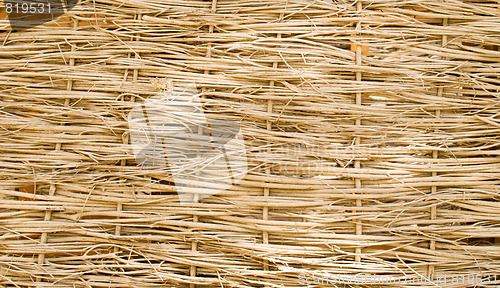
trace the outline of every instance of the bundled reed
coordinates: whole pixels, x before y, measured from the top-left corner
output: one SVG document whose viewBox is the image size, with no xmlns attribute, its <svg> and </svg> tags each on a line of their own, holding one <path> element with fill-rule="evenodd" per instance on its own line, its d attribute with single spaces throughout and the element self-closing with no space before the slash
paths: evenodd
<svg viewBox="0 0 500 288">
<path fill-rule="evenodd" d="M 500 105 L 500 4 L 492 0 L 341 1 L 299 0 L 166 0 L 84 0 L 66 15 L 44 25 L 17 32 L 10 31 L 8 20 L 1 20 L 0 79 L 0 287 L 454 287 L 498 287 L 500 276 L 500 193 Z M 163 167 L 138 165 L 131 145 L 128 117 L 134 106 L 164 92 L 158 83 L 170 83 L 177 87 L 196 84 L 206 117 L 238 122 L 245 141 L 248 172 L 238 183 L 219 193 L 190 203 L 180 202 L 170 173 Z"/>
</svg>

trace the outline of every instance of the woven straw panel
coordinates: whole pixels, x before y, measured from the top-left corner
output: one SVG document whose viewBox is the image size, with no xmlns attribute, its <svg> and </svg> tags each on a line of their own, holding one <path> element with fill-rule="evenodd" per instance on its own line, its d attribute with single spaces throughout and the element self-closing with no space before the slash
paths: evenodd
<svg viewBox="0 0 500 288">
<path fill-rule="evenodd" d="M 500 10 L 498 1 L 438 0 L 401 1 L 225 0 L 202 1 L 168 0 L 82 1 L 66 15 L 44 25 L 12 33 L 7 20 L 0 20 L 0 286 L 5 287 L 446 287 L 498 287 L 492 276 L 500 272 L 500 208 L 499 201 L 500 87 Z M 240 182 L 221 192 L 190 203 L 180 203 L 168 169 L 138 165 L 131 147 L 128 115 L 137 104 L 164 92 L 160 82 L 175 86 L 196 85 L 206 115 L 239 123 L 245 142 L 248 171 Z M 348 279 L 365 279 L 364 283 L 338 283 L 331 279 L 340 273 Z M 475 282 L 450 281 L 451 277 L 475 276 Z"/>
</svg>

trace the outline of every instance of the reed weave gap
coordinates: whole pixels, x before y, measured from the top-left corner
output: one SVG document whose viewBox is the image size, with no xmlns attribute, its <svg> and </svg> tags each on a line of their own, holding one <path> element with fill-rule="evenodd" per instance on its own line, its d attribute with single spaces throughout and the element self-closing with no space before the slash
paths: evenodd
<svg viewBox="0 0 500 288">
<path fill-rule="evenodd" d="M 267 101 L 267 111 L 266 128 L 268 131 L 272 131 L 273 100 L 273 96 L 275 96 L 275 80 L 269 80 L 269 87 L 271 95 Z M 270 187 L 264 187 L 264 205 L 262 209 L 262 221 L 269 221 L 269 209 L 268 202 L 270 195 Z M 265 246 L 269 244 L 269 233 L 265 229 L 262 233 L 262 242 Z M 266 256 L 263 260 L 263 271 L 269 271 L 269 262 Z M 280 60 L 272 62 L 272 67 L 273 71 L 277 71 Z M 271 141 L 267 143 L 266 153 L 271 153 L 271 147 L 275 144 Z M 268 165 L 266 165 L 265 170 L 266 175 L 271 175 L 271 167 Z M 285 12 L 281 12 L 279 16 L 278 23 L 281 23 Z M 281 33 L 276 33 L 276 40 L 280 41 L 281 37 Z"/>
<path fill-rule="evenodd" d="M 355 63 L 359 68 L 362 64 L 362 45 L 360 40 L 356 39 L 357 43 L 355 53 Z M 355 222 L 355 234 L 360 237 L 363 233 L 362 222 L 358 216 Z M 361 108 L 362 104 L 362 93 L 358 91 L 355 95 L 355 104 Z M 361 256 L 362 250 L 359 246 L 355 250 L 355 262 L 361 262 Z M 363 7 L 362 2 L 358 0 L 356 3 L 356 11 L 359 17 L 362 13 Z M 362 34 L 361 30 L 362 28 L 362 22 L 361 20 L 356 24 L 355 34 L 358 35 Z M 362 183 L 360 178 L 356 177 L 355 180 L 355 187 L 359 192 L 362 188 Z M 362 78 L 362 74 L 359 70 L 355 75 L 357 85 L 360 85 Z M 358 147 L 362 146 L 361 145 L 361 136 L 357 135 L 355 138 L 354 144 Z M 357 198 L 355 204 L 358 209 L 362 206 L 362 202 L 361 198 Z M 355 169 L 361 169 L 361 160 L 355 160 Z M 361 126 L 362 122 L 361 118 L 357 117 L 355 123 L 356 126 Z M 359 213 L 362 213 L 362 211 L 355 211 Z"/>
<path fill-rule="evenodd" d="M 199 231 L 197 228 L 195 239 L 192 240 L 191 245 L 191 250 L 196 254 L 198 249 L 198 244 L 197 240 Z M 205 56 L 208 61 L 212 56 L 212 42 L 207 42 L 207 48 Z M 217 0 L 212 0 L 211 3 L 210 14 L 214 15 L 217 11 Z M 195 278 L 196 276 L 196 265 L 191 265 L 189 273 L 190 277 Z M 214 25 L 211 23 L 208 27 L 208 33 L 213 35 L 214 31 Z M 193 214 L 193 222 L 196 223 L 200 220 L 197 214 Z M 207 91 L 205 85 L 202 89 L 202 97 Z M 209 75 L 211 70 L 205 69 L 204 72 L 205 75 Z M 199 195 L 195 193 L 195 199 L 194 203 L 197 203 Z M 190 288 L 196 287 L 195 283 L 190 283 Z M 199 134 L 202 134 L 201 127 L 199 127 Z"/>
<path fill-rule="evenodd" d="M 387 0 L 362 1 L 332 0 L 140 0 L 82 0 L 72 11 L 54 21 L 22 31 L 9 31 L 9 21 L 0 19 L 0 287 L 328 287 L 497 287 L 500 283 L 500 204 L 500 105 L 500 14 L 498 1 L 440 0 L 405 1 Z M 154 84 L 163 81 L 176 86 L 197 83 L 206 117 L 239 123 L 245 142 L 248 171 L 241 181 L 224 190 L 193 203 L 181 203 L 169 169 L 138 165 L 130 142 L 128 118 L 133 107 L 162 92 Z M 366 276 L 365 283 L 324 283 L 339 273 L 345 277 Z M 445 276 L 474 277 L 474 283 L 440 283 Z M 213 183 L 206 181 L 192 189 L 195 196 Z M 423 278 L 426 283 L 400 283 Z"/>
<path fill-rule="evenodd" d="M 46 258 L 45 256 L 48 251 L 44 249 L 41 253 L 38 254 L 38 266 L 39 264 L 41 270 L 44 268 L 41 268 L 46 262 Z M 50 232 L 42 232 L 39 241 L 42 246 L 47 245 L 48 239 Z M 55 182 L 51 182 L 49 188 L 49 196 L 56 196 L 57 185 Z M 45 210 L 44 217 L 43 221 L 52 221 L 52 210 Z M 71 91 L 73 87 L 73 81 L 68 79 L 66 90 Z M 62 147 L 62 142 L 56 142 L 54 151 L 61 151 Z M 71 102 L 71 98 L 64 98 L 64 107 L 68 108 Z M 75 65 L 75 57 L 70 57 L 68 65 L 71 67 Z M 36 280 L 37 284 L 42 284 L 46 280 L 42 277 L 37 277 Z M 74 20 L 74 28 L 77 29 L 78 27 L 78 20 Z M 70 51 L 74 52 L 75 50 L 73 45 Z M 66 61 L 63 54 L 63 59 L 66 65 Z M 36 182 L 34 186 L 36 190 Z"/>
<path fill-rule="evenodd" d="M 431 221 L 437 220 L 439 202 L 434 204 L 432 204 L 430 213 Z M 431 281 L 435 280 L 434 279 L 434 265 L 429 263 L 428 268 L 428 276 Z M 436 243 L 435 239 L 431 239 L 428 247 L 432 250 L 436 250 Z M 438 188 L 435 184 L 431 188 L 431 197 L 433 197 L 437 194 Z M 432 150 L 432 159 L 439 159 L 439 150 Z M 446 47 L 447 41 L 447 35 L 442 35 L 441 43 L 442 42 L 442 47 Z M 444 89 L 441 85 L 437 90 L 438 97 L 443 97 Z M 440 121 L 441 112 L 438 108 L 435 112 L 435 117 L 436 121 Z M 448 18 L 444 18 L 442 21 L 442 24 L 445 28 L 448 24 Z M 438 176 L 437 171 L 432 171 L 430 175 L 434 178 Z M 445 3 L 445 1 L 442 2 Z"/>
<path fill-rule="evenodd" d="M 132 74 L 132 82 L 135 83 L 138 81 L 139 73 L 139 69 L 134 68 Z M 122 141 L 123 145 L 129 145 L 130 136 L 128 132 L 125 132 L 122 137 Z M 121 224 L 117 224 L 115 227 L 115 235 L 118 239 L 120 235 L 121 237 L 121 232 L 122 228 Z M 118 202 L 116 206 L 116 209 L 118 216 L 122 210 L 123 211 L 123 202 Z M 134 59 L 137 60 L 140 58 L 140 53 L 135 53 L 129 52 L 127 56 L 130 59 L 134 54 Z M 129 76 L 129 69 L 125 69 L 122 83 L 126 82 Z M 134 14 L 134 19 L 140 22 L 142 17 L 141 13 Z M 127 166 L 127 159 L 124 158 L 120 160 L 120 166 Z M 135 41 L 139 41 L 139 35 L 137 34 L 131 37 L 130 40 Z M 113 252 L 116 254 L 120 252 L 119 246 L 117 245 L 113 248 Z M 134 103 L 135 99 L 135 96 L 129 96 L 130 98 L 129 102 Z M 122 183 L 126 182 L 126 178 L 121 178 Z M 125 95 L 122 95 L 122 101 L 126 100 Z"/>
</svg>

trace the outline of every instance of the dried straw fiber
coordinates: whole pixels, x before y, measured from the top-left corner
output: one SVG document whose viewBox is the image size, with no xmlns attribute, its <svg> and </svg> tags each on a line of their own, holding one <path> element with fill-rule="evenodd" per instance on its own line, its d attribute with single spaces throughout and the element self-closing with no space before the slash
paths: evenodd
<svg viewBox="0 0 500 288">
<path fill-rule="evenodd" d="M 0 287 L 499 287 L 500 275 L 500 160 L 499 155 L 500 133 L 500 5 L 498 1 L 449 0 L 375 1 L 309 0 L 119 0 L 84 0 L 68 13 L 52 22 L 23 31 L 10 32 L 8 20 L 0 21 Z M 238 183 L 221 192 L 191 203 L 181 203 L 167 168 L 137 165 L 130 143 L 128 115 L 136 105 L 175 86 L 196 85 L 207 116 L 239 122 L 245 143 L 249 171 Z M 338 273 L 350 281 L 335 281 Z M 461 283 L 472 275 L 476 282 Z"/>
</svg>

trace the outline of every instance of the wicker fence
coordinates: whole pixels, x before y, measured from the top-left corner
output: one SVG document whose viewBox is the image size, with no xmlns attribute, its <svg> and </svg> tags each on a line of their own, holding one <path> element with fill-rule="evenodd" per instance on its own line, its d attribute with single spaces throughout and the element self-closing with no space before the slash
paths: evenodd
<svg viewBox="0 0 500 288">
<path fill-rule="evenodd" d="M 500 284 L 500 151 L 500 4 L 496 1 L 449 0 L 375 1 L 265 0 L 159 0 L 84 0 L 62 18 L 24 31 L 10 31 L 8 19 L 0 22 L 0 287 L 495 287 Z M 138 165 L 131 144 L 128 117 L 133 108 L 150 98 L 169 91 L 167 86 L 181 87 L 195 84 L 206 116 L 239 123 L 245 143 L 248 172 L 238 183 L 206 198 L 196 197 L 189 203 L 180 202 L 171 173 L 164 167 Z"/>
</svg>

